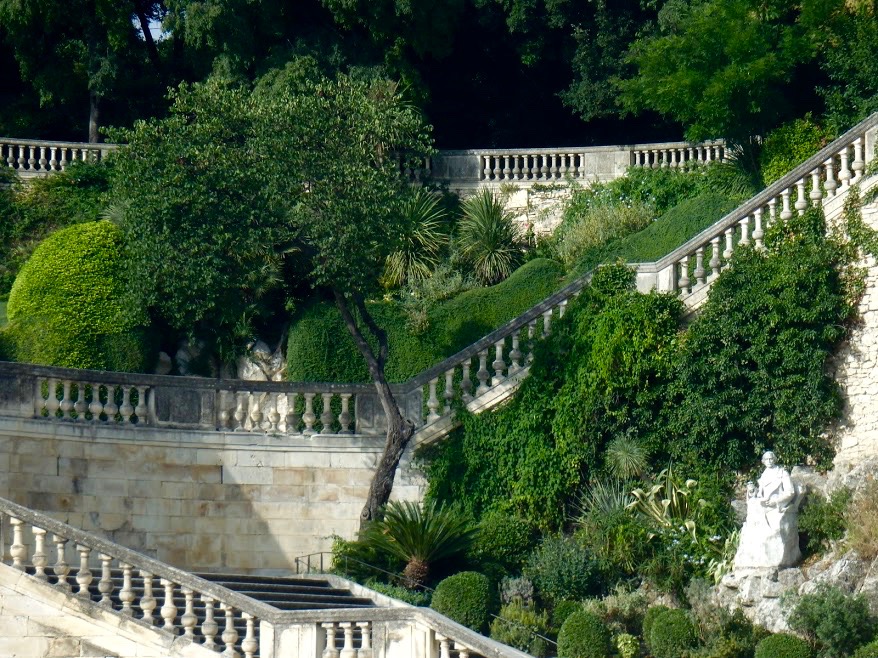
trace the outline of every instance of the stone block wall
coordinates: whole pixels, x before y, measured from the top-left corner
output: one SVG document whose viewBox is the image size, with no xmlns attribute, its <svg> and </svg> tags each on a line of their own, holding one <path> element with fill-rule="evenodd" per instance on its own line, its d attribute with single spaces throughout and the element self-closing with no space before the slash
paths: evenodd
<svg viewBox="0 0 878 658">
<path fill-rule="evenodd" d="M 383 448 L 383 438 L 317 437 L 307 440 L 254 434 L 140 429 L 136 431 L 115 428 L 10 419 L 0 419 L 0 495 L 81 529 L 95 533 L 180 568 L 197 571 L 288 572 L 298 556 L 331 549 L 332 535 L 354 538 L 373 471 Z M 395 496 L 418 498 L 421 482 L 403 475 Z"/>
</svg>

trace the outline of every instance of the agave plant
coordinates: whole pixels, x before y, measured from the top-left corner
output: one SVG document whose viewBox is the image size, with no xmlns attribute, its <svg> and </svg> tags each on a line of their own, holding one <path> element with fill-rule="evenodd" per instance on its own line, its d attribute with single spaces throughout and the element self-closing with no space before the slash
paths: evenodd
<svg viewBox="0 0 878 658">
<path fill-rule="evenodd" d="M 403 571 L 404 583 L 410 589 L 423 585 L 429 578 L 431 565 L 440 560 L 464 554 L 469 549 L 476 532 L 467 518 L 459 514 L 456 510 L 430 502 L 422 504 L 405 501 L 390 503 L 385 510 L 383 519 L 370 525 L 362 539 L 376 549 L 405 561 L 406 565 Z"/>
<path fill-rule="evenodd" d="M 448 243 L 449 238 L 446 231 L 447 213 L 439 204 L 439 199 L 436 194 L 423 188 L 417 188 L 405 201 L 402 208 L 403 216 L 409 229 L 403 237 L 402 248 L 388 255 L 383 276 L 384 283 L 391 287 L 401 286 L 408 282 L 412 282 L 428 278 L 439 263 L 442 248 Z"/>
<path fill-rule="evenodd" d="M 697 482 L 691 478 L 682 483 L 674 472 L 671 465 L 658 474 L 647 489 L 639 488 L 630 492 L 634 498 L 628 507 L 638 512 L 660 527 L 685 526 L 688 531 L 694 535 L 695 523 L 693 519 L 698 508 L 707 504 L 703 499 L 695 500 L 693 496 Z"/>
<path fill-rule="evenodd" d="M 517 234 L 513 219 L 514 215 L 505 209 L 503 201 L 494 195 L 490 189 L 483 188 L 472 196 L 463 200 L 461 206 L 463 214 L 458 226 L 458 242 L 465 259 L 470 262 L 478 279 L 484 284 L 488 285 L 500 282 L 509 276 L 521 260 L 522 254 L 517 245 Z"/>
</svg>

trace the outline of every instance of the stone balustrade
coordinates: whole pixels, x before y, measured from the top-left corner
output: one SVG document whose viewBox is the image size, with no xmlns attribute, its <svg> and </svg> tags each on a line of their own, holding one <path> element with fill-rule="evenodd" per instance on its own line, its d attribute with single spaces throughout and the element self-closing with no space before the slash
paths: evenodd
<svg viewBox="0 0 878 658">
<path fill-rule="evenodd" d="M 709 228 L 657 262 L 638 265 L 638 285 L 641 290 L 679 291 L 685 300 L 692 296 L 689 306 L 697 305 L 704 296 L 711 283 L 730 264 L 733 254 L 739 247 L 750 245 L 761 249 L 766 228 L 778 219 L 785 220 L 796 214 L 802 215 L 810 206 L 823 207 L 829 220 L 840 214 L 843 204 L 839 202 L 849 187 L 862 182 L 867 165 L 874 155 L 878 117 L 877 112 L 828 145 L 808 160 L 730 213 Z"/>
<path fill-rule="evenodd" d="M 181 637 L 228 658 L 279 658 L 292 655 L 302 658 L 407 658 L 412 655 L 435 656 L 442 658 L 523 658 L 527 655 L 488 639 L 429 610 L 396 603 L 391 607 L 302 611 L 283 611 L 58 521 L 0 497 L 0 525 L 4 563 L 70 598 L 79 608 L 94 605 L 151 629 Z M 335 584 L 369 593 L 365 589 L 336 577 L 326 576 Z M 117 586 L 112 574 L 121 572 L 121 588 Z"/>
<path fill-rule="evenodd" d="M 0 165 L 4 164 L 24 178 L 46 175 L 53 172 L 64 170 L 69 163 L 76 161 L 98 161 L 104 158 L 107 153 L 118 147 L 113 144 L 100 144 L 27 140 L 7 138 L 0 138 Z"/>
</svg>

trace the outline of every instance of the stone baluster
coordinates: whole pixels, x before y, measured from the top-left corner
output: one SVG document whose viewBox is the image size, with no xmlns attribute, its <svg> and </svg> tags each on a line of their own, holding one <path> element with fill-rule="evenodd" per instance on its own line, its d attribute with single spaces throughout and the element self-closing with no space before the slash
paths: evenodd
<svg viewBox="0 0 878 658">
<path fill-rule="evenodd" d="M 494 181 L 501 180 L 502 169 L 500 162 L 500 156 L 493 155 L 489 157 L 491 157 L 492 167 L 492 178 Z"/>
<path fill-rule="evenodd" d="M 36 156 L 36 147 L 32 145 L 28 145 L 28 161 L 27 159 L 28 167 L 29 171 L 35 171 L 37 167 L 36 166 L 37 161 Z"/>
<path fill-rule="evenodd" d="M 521 180 L 529 180 L 531 176 L 530 156 L 524 153 L 521 157 L 522 162 L 521 169 Z"/>
<path fill-rule="evenodd" d="M 31 561 L 34 568 L 34 578 L 45 581 L 48 577 L 45 572 L 45 568 L 49 562 L 45 550 L 45 542 L 46 530 L 33 526 L 31 529 L 34 536 L 34 552 Z"/>
<path fill-rule="evenodd" d="M 491 365 L 494 371 L 494 374 L 491 381 L 491 386 L 495 386 L 501 383 L 505 379 L 504 372 L 506 368 L 506 364 L 503 357 L 503 350 L 505 346 L 505 339 L 502 339 L 495 343 L 495 358 Z"/>
<path fill-rule="evenodd" d="M 115 397 L 116 387 L 112 385 L 106 385 L 107 395 L 107 401 L 104 407 L 104 413 L 106 416 L 107 422 L 115 422 L 115 417 L 118 411 L 118 407 L 115 403 Z"/>
<path fill-rule="evenodd" d="M 558 309 L 558 315 L 559 319 L 563 318 L 566 312 L 566 309 L 569 301 L 565 299 L 559 302 Z"/>
<path fill-rule="evenodd" d="M 55 418 L 60 407 L 60 404 L 57 398 L 57 392 L 58 380 L 55 378 L 48 378 L 47 391 L 48 396 L 46 402 L 46 407 L 49 418 Z"/>
<path fill-rule="evenodd" d="M 13 561 L 12 567 L 23 572 L 26 568 L 25 561 L 28 555 L 27 548 L 23 540 L 23 531 L 22 526 L 24 522 L 18 518 L 9 516 L 9 522 L 12 527 L 13 534 L 12 543 L 10 547 L 10 556 Z"/>
<path fill-rule="evenodd" d="M 660 160 L 660 168 L 668 168 L 669 164 L 668 160 L 669 152 L 665 149 L 660 149 L 658 152 Z"/>
<path fill-rule="evenodd" d="M 245 428 L 245 421 L 248 416 L 246 405 L 246 401 L 249 394 L 246 392 L 237 391 L 234 393 L 235 401 L 235 409 L 232 417 L 235 419 L 235 431 L 243 431 Z"/>
<path fill-rule="evenodd" d="M 124 562 L 120 564 L 123 574 L 123 584 L 119 594 L 119 598 L 122 604 L 122 614 L 129 616 L 133 616 L 133 609 L 132 604 L 136 597 L 132 585 L 132 573 L 133 565 Z"/>
<path fill-rule="evenodd" d="M 63 393 L 59 408 L 60 408 L 62 414 L 62 418 L 67 419 L 71 419 L 71 412 L 73 409 L 73 401 L 71 397 L 71 389 L 72 383 L 70 380 L 64 379 L 62 382 Z"/>
<path fill-rule="evenodd" d="M 91 401 L 89 405 L 89 411 L 92 415 L 91 422 L 99 422 L 101 413 L 103 412 L 103 405 L 100 401 L 100 384 L 96 383 L 91 383 Z"/>
<path fill-rule="evenodd" d="M 528 322 L 528 343 L 527 350 L 528 348 L 527 360 L 528 364 L 532 362 L 534 358 L 534 345 L 536 330 L 536 326 L 537 320 L 535 319 Z"/>
<path fill-rule="evenodd" d="M 444 403 L 443 413 L 446 415 L 450 414 L 452 410 L 452 402 L 454 398 L 453 379 L 455 370 L 453 367 L 445 372 L 445 380 L 443 393 Z"/>
<path fill-rule="evenodd" d="M 59 164 L 57 158 L 57 147 L 53 146 L 50 149 L 50 153 L 49 166 L 50 170 L 55 171 L 59 170 Z"/>
<path fill-rule="evenodd" d="M 253 392 L 249 392 L 247 396 L 249 413 L 249 417 L 251 422 L 251 431 L 259 431 L 262 427 L 262 420 L 263 416 L 260 402 L 261 396 L 259 393 Z"/>
<path fill-rule="evenodd" d="M 490 163 L 489 156 L 485 155 L 480 156 L 481 162 L 482 160 L 480 167 L 481 171 L 480 172 L 482 180 L 489 180 L 491 175 Z"/>
<path fill-rule="evenodd" d="M 138 424 L 147 424 L 147 413 L 148 409 L 147 402 L 147 387 L 143 386 L 137 386 L 136 388 L 138 395 L 137 405 L 135 406 L 134 413 L 136 415 Z"/>
<path fill-rule="evenodd" d="M 797 195 L 797 199 L 795 203 L 795 208 L 799 215 L 803 215 L 808 206 L 805 190 L 805 181 L 804 178 L 796 182 Z"/>
<path fill-rule="evenodd" d="M 130 396 L 131 390 L 129 386 L 122 386 L 122 403 L 119 408 L 119 412 L 123 423 L 130 423 L 132 420 L 132 416 L 134 412 L 134 408 L 130 401 Z"/>
<path fill-rule="evenodd" d="M 823 192 L 821 188 L 821 171 L 819 167 L 813 170 L 811 174 L 812 182 L 809 197 L 812 203 L 815 207 L 819 207 L 821 205 L 821 201 L 823 197 Z"/>
<path fill-rule="evenodd" d="M 557 158 L 558 158 L 558 154 L 552 152 L 551 157 L 551 178 L 555 179 L 559 178 L 560 173 L 559 166 Z"/>
<path fill-rule="evenodd" d="M 222 640 L 225 645 L 225 648 L 221 655 L 225 658 L 238 658 L 239 654 L 235 649 L 235 645 L 238 639 L 238 634 L 234 626 L 234 609 L 229 605 L 221 602 L 221 608 L 224 612 L 225 616 L 225 627 L 221 637 Z"/>
<path fill-rule="evenodd" d="M 305 436 L 311 436 L 315 435 L 314 424 L 317 418 L 314 412 L 313 405 L 314 393 L 304 393 L 305 403 L 305 410 L 303 416 L 303 420 L 305 424 L 305 428 L 303 432 Z"/>
<path fill-rule="evenodd" d="M 780 216 L 781 220 L 785 221 L 789 219 L 793 216 L 790 203 L 791 190 L 790 188 L 786 188 L 781 192 L 782 204 L 782 208 Z"/>
<path fill-rule="evenodd" d="M 350 622 L 342 622 L 338 625 L 342 630 L 344 635 L 343 646 L 339 654 L 339 658 L 357 658 L 357 652 L 354 646 L 354 624 Z"/>
<path fill-rule="evenodd" d="M 321 626 L 325 631 L 325 647 L 322 653 L 322 658 L 340 658 L 340 653 L 337 647 L 336 640 L 336 623 L 326 622 L 321 624 Z"/>
<path fill-rule="evenodd" d="M 194 591 L 190 588 L 183 588 L 182 591 L 185 601 L 185 610 L 180 619 L 181 626 L 183 627 L 183 636 L 194 640 L 194 629 L 197 623 L 197 617 L 194 612 Z"/>
<path fill-rule="evenodd" d="M 47 165 L 48 161 L 46 157 L 46 146 L 42 145 L 40 147 L 38 164 L 41 171 L 47 171 L 48 169 Z"/>
<path fill-rule="evenodd" d="M 100 605 L 107 607 L 112 607 L 111 595 L 114 589 L 114 585 L 112 580 L 110 564 L 112 560 L 112 556 L 106 554 L 100 553 L 99 558 L 101 562 L 101 577 L 98 584 L 98 590 L 101 595 Z"/>
<path fill-rule="evenodd" d="M 164 622 L 162 629 L 176 635 L 176 629 L 175 622 L 178 610 L 174 602 L 174 591 L 176 584 L 172 581 L 163 578 L 159 581 L 164 590 L 163 604 L 160 610 L 160 614 Z"/>
<path fill-rule="evenodd" d="M 543 313 L 543 337 L 548 337 L 551 333 L 552 309 L 549 309 Z"/>
<path fill-rule="evenodd" d="M 850 184 L 853 175 L 849 166 L 849 147 L 845 146 L 839 153 L 840 159 L 840 168 L 838 176 L 841 183 L 842 190 L 846 189 Z"/>
<path fill-rule="evenodd" d="M 739 246 L 746 246 L 750 244 L 749 229 L 749 216 L 744 216 L 739 222 L 741 229 L 741 237 L 739 241 Z"/>
<path fill-rule="evenodd" d="M 361 636 L 361 645 L 358 654 L 358 658 L 372 658 L 373 656 L 372 640 L 371 635 L 371 622 L 357 622 L 356 625 L 360 628 Z"/>
<path fill-rule="evenodd" d="M 21 144 L 17 148 L 18 157 L 17 158 L 17 169 L 22 170 L 26 169 L 26 160 L 24 148 Z"/>
<path fill-rule="evenodd" d="M 772 226 L 775 222 L 777 218 L 777 197 L 771 198 L 768 203 L 769 209 L 769 217 L 767 222 L 768 226 Z"/>
<path fill-rule="evenodd" d="M 756 247 L 760 249 L 764 247 L 763 242 L 764 232 L 762 224 L 762 215 L 763 211 L 762 208 L 757 208 L 754 212 L 754 229 L 752 235 Z"/>
<path fill-rule="evenodd" d="M 503 165 L 502 174 L 503 180 L 510 180 L 511 176 L 512 170 L 510 166 L 510 155 L 503 155 Z"/>
<path fill-rule="evenodd" d="M 542 154 L 538 157 L 540 157 L 541 165 L 539 170 L 540 172 L 540 179 L 545 180 L 549 178 L 550 169 L 548 165 L 548 155 Z"/>
<path fill-rule="evenodd" d="M 321 430 L 321 434 L 329 434 L 333 433 L 336 418 L 331 406 L 333 395 L 332 393 L 322 393 L 322 412 L 320 418 L 322 426 Z"/>
<path fill-rule="evenodd" d="M 827 195 L 827 196 L 831 197 L 835 196 L 836 190 L 838 186 L 838 183 L 835 178 L 834 167 L 834 158 L 830 158 L 825 161 L 824 166 L 826 174 L 826 179 L 824 185 Z"/>
<path fill-rule="evenodd" d="M 77 592 L 77 596 L 85 598 L 90 598 L 89 587 L 93 579 L 92 573 L 89 569 L 88 564 L 91 548 L 83 545 L 77 545 L 76 548 L 80 557 L 80 566 L 76 576 L 76 580 L 79 587 Z"/>
<path fill-rule="evenodd" d="M 297 412 L 296 407 L 298 396 L 297 392 L 287 393 L 287 411 L 285 421 L 286 433 L 291 434 L 297 433 L 301 420 L 301 415 Z"/>
<path fill-rule="evenodd" d="M 462 378 L 461 383 L 462 399 L 465 403 L 469 403 L 473 398 L 472 392 L 473 384 L 470 375 L 470 366 L 471 368 L 470 357 L 464 360 L 462 367 Z"/>
<path fill-rule="evenodd" d="M 660 168 L 661 165 L 660 160 L 660 151 L 655 149 L 651 150 L 652 157 L 652 161 L 651 168 L 656 169 Z"/>
<path fill-rule="evenodd" d="M 439 401 L 437 395 L 437 390 L 438 378 L 434 378 L 429 381 L 429 393 L 427 403 L 428 410 L 427 423 L 431 423 L 439 419 L 438 408 L 439 410 Z"/>
<path fill-rule="evenodd" d="M 478 397 L 488 390 L 488 381 L 490 376 L 487 367 L 487 350 L 483 350 L 478 353 L 479 361 L 479 369 L 476 374 L 477 379 L 480 381 L 476 391 L 476 396 Z"/>
<path fill-rule="evenodd" d="M 460 643 L 455 643 L 454 647 L 458 654 L 458 658 L 470 658 L 470 649 L 464 645 L 458 644 Z"/>
<path fill-rule="evenodd" d="M 705 278 L 706 272 L 704 266 L 704 255 L 705 249 L 703 244 L 696 249 L 696 265 L 694 273 L 697 285 L 703 285 L 705 282 Z"/>
<path fill-rule="evenodd" d="M 215 638 L 218 632 L 219 628 L 214 618 L 214 599 L 206 595 L 201 595 L 201 599 L 204 604 L 205 610 L 205 618 L 201 625 L 201 631 L 204 638 L 203 646 L 208 649 L 213 650 L 216 648 Z"/>
<path fill-rule="evenodd" d="M 446 637 L 437 633 L 436 636 L 437 641 L 439 642 L 440 650 L 439 658 L 451 658 L 450 650 L 451 644 L 450 640 Z"/>
<path fill-rule="evenodd" d="M 865 165 L 863 143 L 863 139 L 859 137 L 853 141 L 854 155 L 854 159 L 851 165 L 853 172 L 852 183 L 858 182 L 862 175 L 865 169 Z"/>
<path fill-rule="evenodd" d="M 690 279 L 688 275 L 689 259 L 688 255 L 677 261 L 680 269 L 680 275 L 678 281 L 678 289 L 685 293 L 689 292 Z"/>
<path fill-rule="evenodd" d="M 53 567 L 53 571 L 56 578 L 56 584 L 65 590 L 70 591 L 71 587 L 67 579 L 70 570 L 69 565 L 65 559 L 65 551 L 67 539 L 54 533 L 53 542 L 56 547 L 56 561 Z"/>
<path fill-rule="evenodd" d="M 242 613 L 242 616 L 245 621 L 246 628 L 245 632 L 245 636 L 241 644 L 241 648 L 244 653 L 245 658 L 254 658 L 255 655 L 259 648 L 259 644 L 255 636 L 255 619 L 250 613 Z"/>
<path fill-rule="evenodd" d="M 230 395 L 234 401 L 233 393 L 221 390 L 217 392 L 218 400 L 218 425 L 217 429 L 221 431 L 226 430 L 234 430 L 232 421 L 233 415 L 228 402 Z"/>
<path fill-rule="evenodd" d="M 519 162 L 521 156 L 517 155 L 512 155 L 513 159 L 512 176 L 514 180 L 518 181 L 522 180 L 522 169 Z"/>
<path fill-rule="evenodd" d="M 718 276 L 720 272 L 721 259 L 720 258 L 720 236 L 716 236 L 711 239 L 711 257 L 709 261 L 709 266 L 712 269 L 708 279 L 712 280 Z"/>
<path fill-rule="evenodd" d="M 142 612 L 142 620 L 149 625 L 154 625 L 154 617 L 153 612 L 157 606 L 157 602 L 153 594 L 153 574 L 140 569 L 140 574 L 143 580 L 143 593 L 140 599 L 140 608 Z"/>
<path fill-rule="evenodd" d="M 340 394 L 341 400 L 341 411 L 338 418 L 340 426 L 340 434 L 351 434 L 350 426 L 352 421 L 352 417 L 349 408 L 350 400 L 353 394 L 344 393 Z"/>
<path fill-rule="evenodd" d="M 729 267 L 731 258 L 733 254 L 734 245 L 733 241 L 734 237 L 734 227 L 728 227 L 725 232 L 725 248 L 723 252 L 723 258 L 725 262 L 724 267 Z"/>
<path fill-rule="evenodd" d="M 68 155 L 68 147 L 62 147 L 61 152 L 61 158 L 60 167 L 63 172 L 66 168 L 68 161 L 67 155 Z"/>
<path fill-rule="evenodd" d="M 509 355 L 511 363 L 510 362 L 509 373 L 510 375 L 520 370 L 522 366 L 521 365 L 522 352 L 520 350 L 520 338 L 519 331 L 515 331 L 512 336 L 512 348 Z"/>
</svg>

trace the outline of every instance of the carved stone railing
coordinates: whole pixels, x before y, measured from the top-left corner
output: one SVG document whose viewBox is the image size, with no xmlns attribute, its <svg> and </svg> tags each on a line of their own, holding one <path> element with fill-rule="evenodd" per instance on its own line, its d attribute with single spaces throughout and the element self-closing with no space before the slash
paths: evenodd
<svg viewBox="0 0 878 658">
<path fill-rule="evenodd" d="M 453 190 L 487 184 L 554 183 L 568 180 L 581 181 L 608 181 L 625 175 L 629 167 L 683 168 L 727 159 L 726 147 L 722 140 L 701 143 L 677 142 L 622 146 L 572 147 L 552 149 L 508 149 L 440 151 L 426 165 L 429 175 L 436 179 L 446 181 Z"/>
<path fill-rule="evenodd" d="M 732 256 L 739 246 L 753 245 L 761 249 L 766 228 L 777 219 L 785 220 L 797 213 L 802 215 L 809 206 L 823 207 L 831 221 L 843 207 L 842 200 L 850 186 L 863 182 L 867 165 L 874 156 L 878 117 L 875 113 L 842 135 L 792 171 L 657 262 L 638 264 L 638 287 L 643 290 L 679 291 L 689 306 L 697 305 L 720 272 L 729 266 Z"/>
<path fill-rule="evenodd" d="M 0 138 L 0 166 L 4 165 L 12 169 L 23 178 L 46 175 L 50 173 L 64 170 L 69 163 L 76 161 L 98 161 L 104 158 L 107 153 L 117 148 L 115 144 L 101 144 L 28 140 Z"/>
<path fill-rule="evenodd" d="M 62 591 L 85 608 L 93 604 L 164 633 L 178 635 L 226 657 L 271 658 L 294 656 L 301 658 L 407 658 L 412 655 L 437 656 L 444 658 L 523 658 L 527 655 L 488 639 L 430 610 L 398 604 L 391 607 L 286 612 L 58 521 L 0 497 L 0 524 L 3 562 L 55 591 Z M 121 572 L 121 588 L 117 586 L 112 574 Z"/>
</svg>

